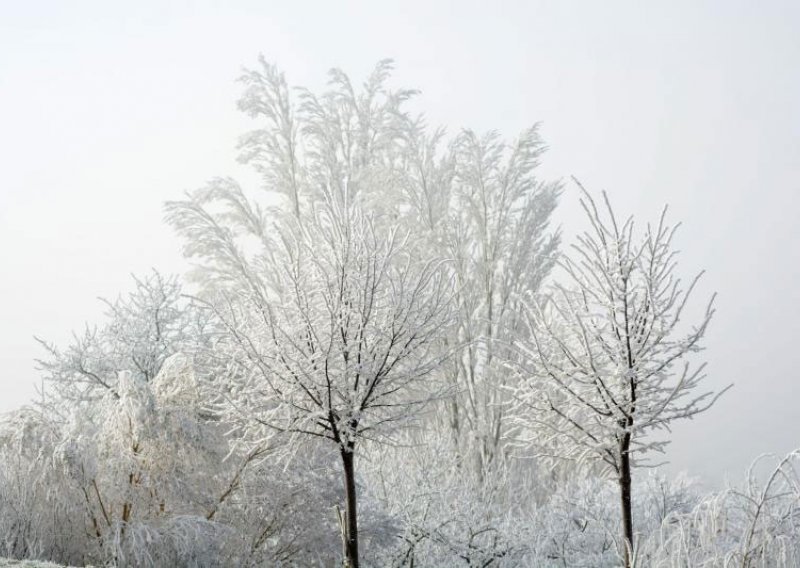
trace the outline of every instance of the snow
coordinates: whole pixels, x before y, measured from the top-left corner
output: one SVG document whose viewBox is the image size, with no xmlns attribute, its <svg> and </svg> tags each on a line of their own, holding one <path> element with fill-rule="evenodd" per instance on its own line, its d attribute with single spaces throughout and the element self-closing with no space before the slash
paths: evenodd
<svg viewBox="0 0 800 568">
<path fill-rule="evenodd" d="M 10 567 L 21 568 L 64 568 L 64 565 L 55 564 L 47 562 L 32 560 L 19 560 L 0 558 L 0 568 Z"/>
</svg>

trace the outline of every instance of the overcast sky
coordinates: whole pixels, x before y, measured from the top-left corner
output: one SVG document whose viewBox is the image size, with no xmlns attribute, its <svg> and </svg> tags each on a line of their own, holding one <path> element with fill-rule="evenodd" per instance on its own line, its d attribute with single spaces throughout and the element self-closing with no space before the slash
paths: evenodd
<svg viewBox="0 0 800 568">
<path fill-rule="evenodd" d="M 682 251 L 680 272 L 688 278 L 703 267 L 707 270 L 697 300 L 718 291 L 718 313 L 707 335 L 708 387 L 735 386 L 711 411 L 674 429 L 670 469 L 685 469 L 716 483 L 728 472 L 736 476 L 761 452 L 784 453 L 800 445 L 798 392 L 800 359 L 800 228 L 800 2 L 309 2 L 0 2 L 0 412 L 28 401 L 39 378 L 32 360 L 41 354 L 33 334 L 64 344 L 73 330 L 100 320 L 103 309 L 96 296 L 113 297 L 131 287 L 129 273 L 183 271 L 177 241 L 163 224 L 161 204 L 217 175 L 241 175 L 234 148 L 237 136 L 253 125 L 235 110 L 241 66 L 254 65 L 259 51 L 286 71 L 290 82 L 317 88 L 324 84 L 326 70 L 336 65 L 360 81 L 379 58 L 393 57 L 398 65 L 393 84 L 422 90 L 415 108 L 449 128 L 498 129 L 509 137 L 537 121 L 550 148 L 540 172 L 550 180 L 575 175 L 591 190 L 606 189 L 619 214 L 634 214 L 641 223 L 655 219 L 664 203 L 670 203 L 671 219 L 683 223 L 677 242 Z M 581 225 L 575 187 L 568 185 L 556 216 L 568 242 Z"/>
</svg>

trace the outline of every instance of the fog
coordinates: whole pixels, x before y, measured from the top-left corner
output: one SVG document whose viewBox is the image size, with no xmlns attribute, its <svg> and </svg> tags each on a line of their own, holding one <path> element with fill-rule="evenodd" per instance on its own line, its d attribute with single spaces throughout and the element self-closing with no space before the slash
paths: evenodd
<svg viewBox="0 0 800 568">
<path fill-rule="evenodd" d="M 39 379 L 33 360 L 43 354 L 33 335 L 63 344 L 72 330 L 99 321 L 104 309 L 97 296 L 112 298 L 130 288 L 130 275 L 156 268 L 166 273 L 184 271 L 178 241 L 162 221 L 162 204 L 218 175 L 250 176 L 236 162 L 236 138 L 251 126 L 234 106 L 242 87 L 235 81 L 242 67 L 254 65 L 260 52 L 284 70 L 291 84 L 322 86 L 328 68 L 339 67 L 361 80 L 379 58 L 392 57 L 398 66 L 391 84 L 421 89 L 415 108 L 446 128 L 498 129 L 507 137 L 538 121 L 549 148 L 540 169 L 543 179 L 565 179 L 565 190 L 556 215 L 568 244 L 582 222 L 572 175 L 594 192 L 605 188 L 618 213 L 635 215 L 639 224 L 655 219 L 667 202 L 672 220 L 679 221 L 680 272 L 687 278 L 705 268 L 696 303 L 718 291 L 718 310 L 707 337 L 708 388 L 736 385 L 709 412 L 676 427 L 667 457 L 672 471 L 687 470 L 716 484 L 727 474 L 737 476 L 760 452 L 784 453 L 800 444 L 797 410 L 800 323 L 800 232 L 796 223 L 800 170 L 800 5 L 794 2 L 674 2 L 660 5 L 630 2 L 504 2 L 487 9 L 484 2 L 239 3 L 235 8 L 221 2 L 111 4 L 106 2 L 7 2 L 0 6 L 0 345 L 0 411 L 12 410 L 34 396 Z"/>
</svg>

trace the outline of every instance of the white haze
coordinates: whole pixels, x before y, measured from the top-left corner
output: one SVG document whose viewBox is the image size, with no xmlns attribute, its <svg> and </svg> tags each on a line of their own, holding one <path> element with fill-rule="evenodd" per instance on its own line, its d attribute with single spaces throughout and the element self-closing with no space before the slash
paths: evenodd
<svg viewBox="0 0 800 568">
<path fill-rule="evenodd" d="M 385 56 L 397 60 L 393 84 L 420 88 L 419 106 L 434 124 L 500 130 L 508 136 L 539 120 L 549 147 L 540 172 L 550 178 L 578 177 L 590 190 L 607 189 L 619 214 L 633 213 L 641 223 L 655 218 L 668 201 L 672 220 L 680 220 L 681 275 L 707 269 L 698 297 L 719 291 L 718 310 L 707 337 L 708 388 L 736 384 L 711 411 L 676 427 L 668 456 L 672 470 L 686 469 L 713 482 L 741 471 L 760 452 L 785 453 L 800 444 L 797 410 L 800 323 L 800 233 L 796 223 L 800 170 L 800 5 L 793 2 L 675 2 L 664 4 L 625 2 L 504 2 L 487 9 L 485 2 L 399 2 L 241 2 L 234 8 L 223 2 L 144 2 L 128 5 L 99 2 L 5 2 L 0 5 L 0 349 L 0 412 L 15 408 L 35 395 L 34 358 L 42 354 L 32 335 L 62 343 L 86 322 L 97 322 L 103 310 L 96 296 L 112 297 L 130 288 L 130 273 L 183 271 L 177 240 L 162 221 L 162 203 L 216 175 L 244 175 L 235 162 L 235 141 L 249 124 L 234 108 L 241 87 L 234 81 L 241 67 L 254 64 L 259 51 L 287 72 L 290 83 L 319 87 L 327 69 L 337 65 L 359 79 Z M 556 214 L 568 243 L 578 225 L 577 191 L 569 183 Z"/>
</svg>

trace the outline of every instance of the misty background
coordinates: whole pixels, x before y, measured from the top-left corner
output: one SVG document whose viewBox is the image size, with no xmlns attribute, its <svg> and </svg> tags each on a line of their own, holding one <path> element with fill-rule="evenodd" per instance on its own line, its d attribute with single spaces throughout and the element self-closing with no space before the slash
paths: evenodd
<svg viewBox="0 0 800 568">
<path fill-rule="evenodd" d="M 223 174 L 251 182 L 254 176 L 236 163 L 236 140 L 253 124 L 234 108 L 242 87 L 235 81 L 243 67 L 255 65 L 259 51 L 285 71 L 290 84 L 320 88 L 330 67 L 340 67 L 360 81 L 380 58 L 393 57 L 397 66 L 391 84 L 423 91 L 411 108 L 425 112 L 431 124 L 498 130 L 510 137 L 537 121 L 549 147 L 539 171 L 543 179 L 565 179 L 565 191 L 554 217 L 563 229 L 566 247 L 583 224 L 572 174 L 593 192 L 606 189 L 619 215 L 634 214 L 640 227 L 670 205 L 669 219 L 683 222 L 676 241 L 682 251 L 678 272 L 686 279 L 706 268 L 694 302 L 699 310 L 713 291 L 718 291 L 717 313 L 707 335 L 708 390 L 736 384 L 709 412 L 675 426 L 667 457 L 670 471 L 686 470 L 716 484 L 727 474 L 737 477 L 762 452 L 783 454 L 800 445 L 800 422 L 797 418 L 800 357 L 800 230 L 797 226 L 800 181 L 800 2 L 673 2 L 666 4 L 627 2 L 370 2 L 143 2 L 126 6 L 100 2 L 3 2 L 0 9 L 0 413 L 17 407 L 34 396 L 39 377 L 33 360 L 43 354 L 33 335 L 64 345 L 73 331 L 100 321 L 105 308 L 96 297 L 114 298 L 132 287 L 131 273 L 184 271 L 177 238 L 162 222 L 162 203 Z"/>
</svg>

